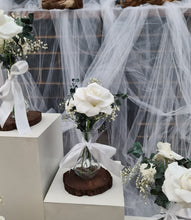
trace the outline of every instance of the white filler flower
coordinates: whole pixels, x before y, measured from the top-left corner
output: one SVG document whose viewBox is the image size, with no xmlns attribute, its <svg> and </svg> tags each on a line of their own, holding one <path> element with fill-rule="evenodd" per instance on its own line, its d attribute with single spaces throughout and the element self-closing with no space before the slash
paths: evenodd
<svg viewBox="0 0 191 220">
<path fill-rule="evenodd" d="M 156 169 L 151 167 L 153 166 L 151 165 L 152 166 L 148 169 L 144 169 L 149 165 L 145 163 L 142 163 L 140 166 L 140 171 L 143 177 L 143 178 L 147 179 L 150 183 L 154 182 L 154 176 L 156 172 Z"/>
<path fill-rule="evenodd" d="M 15 23 L 14 19 L 6 15 L 5 16 L 3 10 L 0 10 L 0 38 L 7 40 L 10 39 L 16 35 L 20 33 L 21 33 L 23 28 Z"/>
<path fill-rule="evenodd" d="M 110 92 L 109 90 L 108 90 L 96 83 L 92 83 L 85 87 L 77 88 L 75 93 L 74 96 L 74 102 L 76 107 L 76 111 L 80 113 L 83 113 L 90 117 L 97 115 L 102 112 L 108 115 L 110 115 L 112 112 L 111 104 L 114 103 L 114 97 Z"/>
<path fill-rule="evenodd" d="M 176 202 L 187 203 L 191 203 L 191 170 L 181 166 L 179 166 L 177 162 L 172 162 L 174 163 L 169 164 L 167 169 L 165 173 L 165 179 L 162 188 L 163 193 L 166 195 L 169 200 L 169 201 Z"/>
<path fill-rule="evenodd" d="M 75 106 L 73 98 L 69 99 L 71 100 L 68 99 L 65 104 L 65 109 L 67 114 L 71 114 L 71 111 L 74 106 Z"/>
<path fill-rule="evenodd" d="M 180 160 L 184 158 L 180 155 L 171 150 L 171 145 L 169 143 L 165 142 L 166 143 L 160 142 L 159 141 L 157 145 L 158 151 L 159 152 L 155 155 L 154 159 L 157 160 L 163 159 L 166 158 L 172 160 Z"/>
</svg>

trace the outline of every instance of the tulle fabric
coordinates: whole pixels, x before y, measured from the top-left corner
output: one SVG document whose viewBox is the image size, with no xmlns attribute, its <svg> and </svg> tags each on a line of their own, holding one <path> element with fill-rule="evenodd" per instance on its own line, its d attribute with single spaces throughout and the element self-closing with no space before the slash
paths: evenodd
<svg viewBox="0 0 191 220">
<path fill-rule="evenodd" d="M 36 18 L 34 26 L 37 35 L 42 36 L 45 42 L 49 40 L 50 32 L 56 34 L 56 38 L 49 44 L 49 51 L 53 55 L 47 63 L 45 54 L 41 53 L 37 64 L 39 68 L 46 67 L 46 76 L 35 80 L 37 84 L 41 83 L 40 88 L 47 106 L 57 112 L 62 112 L 59 103 L 66 99 L 69 92 L 72 78 L 80 78 L 80 86 L 85 86 L 92 77 L 100 80 L 103 86 L 115 93 L 121 92 L 128 93 L 128 100 L 122 101 L 121 109 L 116 120 L 108 128 L 108 138 L 109 144 L 117 148 L 116 160 L 120 160 L 123 165 L 135 165 L 135 159 L 127 154 L 128 149 L 133 146 L 133 142 L 140 141 L 147 156 L 151 153 L 156 151 L 156 145 L 158 141 L 170 142 L 173 150 L 185 157 L 191 157 L 191 97 L 190 93 L 191 83 L 191 38 L 189 30 L 190 26 L 189 10 L 191 6 L 191 2 L 187 0 L 179 2 L 166 3 L 162 6 L 152 6 L 148 4 L 137 7 L 130 7 L 123 9 L 115 5 L 114 0 L 84 0 L 84 9 L 74 10 L 53 10 L 47 11 L 39 9 L 40 12 Z M 145 206 L 145 201 L 139 197 L 133 183 L 127 183 L 124 188 L 125 192 L 126 214 L 131 215 L 150 216 L 159 212 L 159 208 L 150 199 Z M 74 128 L 64 132 L 64 149 L 65 153 L 80 140 Z M 67 124 L 63 118 L 64 131 L 65 131 Z M 27 9 L 28 5 L 21 5 Z M 48 12 L 51 19 L 47 19 Z M 57 56 L 60 52 L 59 62 Z M 33 3 L 27 0 L 27 4 Z M 36 10 L 35 6 L 30 10 Z"/>
</svg>

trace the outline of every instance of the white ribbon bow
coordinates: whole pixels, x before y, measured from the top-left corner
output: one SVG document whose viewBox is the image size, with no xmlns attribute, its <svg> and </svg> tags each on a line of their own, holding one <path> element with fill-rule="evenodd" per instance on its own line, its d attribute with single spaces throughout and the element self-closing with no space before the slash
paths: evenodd
<svg viewBox="0 0 191 220">
<path fill-rule="evenodd" d="M 163 209 L 162 213 L 159 214 L 152 217 L 150 218 L 153 220 L 157 220 L 163 218 L 165 219 L 163 220 L 179 220 L 178 216 L 179 217 L 182 219 L 186 219 L 185 220 L 189 219 L 190 220 L 191 218 L 191 209 L 189 212 L 188 209 L 181 208 L 181 206 L 177 203 L 178 204 L 171 203 L 169 207 L 169 209 Z"/>
<path fill-rule="evenodd" d="M 61 161 L 60 163 L 60 167 L 62 167 L 73 168 L 76 163 L 81 151 L 83 150 L 83 148 L 87 146 L 90 152 L 97 161 L 110 171 L 117 176 L 120 176 L 120 171 L 122 170 L 123 166 L 119 163 L 117 163 L 111 159 L 110 158 L 116 153 L 116 149 L 114 147 L 97 143 L 85 142 L 87 141 L 83 140 L 82 143 L 76 144 L 64 157 Z"/>
<path fill-rule="evenodd" d="M 10 74 L 4 85 L 0 88 L 0 100 L 2 101 L 0 107 L 0 124 L 3 129 L 3 127 L 8 117 L 12 111 L 14 106 L 15 118 L 17 129 L 20 134 L 28 133 L 32 132 L 31 131 L 28 121 L 25 106 L 25 102 L 22 90 L 16 78 L 16 76 L 26 73 L 28 70 L 28 63 L 25 61 L 19 61 L 13 65 L 12 66 L 10 70 Z"/>
</svg>

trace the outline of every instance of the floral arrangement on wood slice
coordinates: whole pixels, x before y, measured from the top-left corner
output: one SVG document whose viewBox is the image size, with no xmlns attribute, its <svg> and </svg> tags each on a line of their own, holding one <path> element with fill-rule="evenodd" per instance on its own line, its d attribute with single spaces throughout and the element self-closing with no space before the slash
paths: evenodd
<svg viewBox="0 0 191 220">
<path fill-rule="evenodd" d="M 133 155 L 137 158 L 141 158 L 141 162 L 137 162 L 133 168 L 129 167 L 124 169 L 122 172 L 123 182 L 125 183 L 135 178 L 136 186 L 141 196 L 145 199 L 152 195 L 155 197 L 155 203 L 159 206 L 163 207 L 164 209 L 168 209 L 172 204 L 177 203 L 182 205 L 186 207 L 191 207 L 191 159 L 185 158 L 171 150 L 171 145 L 168 143 L 159 142 L 157 145 L 158 151 L 157 153 L 151 153 L 150 157 L 146 157 L 142 149 L 142 145 L 138 142 L 136 142 L 133 147 L 129 149 L 128 153 Z M 172 219 L 177 219 L 174 212 L 170 214 L 173 215 Z M 167 217 L 165 214 L 159 216 L 160 218 Z M 190 215 L 188 219 L 191 219 Z"/>
<path fill-rule="evenodd" d="M 17 76 L 26 73 L 28 70 L 28 64 L 25 60 L 29 54 L 38 52 L 42 48 L 47 50 L 47 45 L 40 40 L 36 40 L 34 35 L 32 26 L 33 20 L 33 14 L 28 14 L 28 16 L 21 18 L 17 15 L 12 13 L 10 16 L 6 15 L 1 9 L 0 12 L 0 72 L 0 76 L 3 75 L 2 71 L 7 72 L 7 79 L 2 87 L 0 87 L 0 101 L 1 99 L 0 112 L 1 115 L 0 120 L 0 128 L 4 130 L 4 125 L 11 112 L 13 112 L 12 116 L 15 116 L 15 120 L 11 123 L 10 127 L 14 129 L 14 125 L 16 120 L 17 129 L 21 133 L 26 133 L 30 132 L 29 124 L 27 119 L 25 101 L 23 95 L 22 90 L 17 80 Z"/>
<path fill-rule="evenodd" d="M 91 143 L 90 133 L 95 127 L 96 122 L 104 122 L 107 120 L 111 121 L 115 119 L 117 115 L 116 112 L 120 110 L 119 107 L 121 103 L 120 98 L 125 99 L 127 96 L 127 94 L 122 94 L 112 95 L 109 90 L 101 86 L 99 82 L 95 79 L 91 79 L 91 81 L 86 87 L 82 87 L 78 88 L 77 84 L 79 80 L 74 79 L 73 78 L 69 97 L 65 103 L 66 114 L 75 122 L 77 129 L 79 129 L 83 135 L 83 142 L 80 149 L 82 150 L 79 158 L 79 151 L 72 150 L 78 158 L 73 158 L 73 162 L 77 159 L 76 165 L 73 168 L 77 175 L 83 178 L 93 178 L 96 174 L 100 167 L 98 161 L 102 156 L 102 152 L 104 148 L 107 153 L 106 158 L 109 158 L 115 154 L 116 149 L 110 146 L 98 144 L 99 143 Z"/>
</svg>

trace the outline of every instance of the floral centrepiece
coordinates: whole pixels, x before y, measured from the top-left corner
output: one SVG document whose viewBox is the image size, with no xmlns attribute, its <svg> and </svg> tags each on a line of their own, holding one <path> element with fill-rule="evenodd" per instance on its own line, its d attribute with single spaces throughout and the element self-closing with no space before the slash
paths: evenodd
<svg viewBox="0 0 191 220">
<path fill-rule="evenodd" d="M 170 144 L 160 142 L 157 144 L 158 152 L 149 156 L 151 157 L 146 157 L 143 152 L 141 144 L 137 142 L 133 147 L 129 149 L 128 153 L 133 155 L 137 158 L 141 158 L 141 162 L 139 162 L 132 168 L 125 168 L 122 174 L 124 182 L 130 181 L 134 177 L 136 181 L 136 187 L 144 199 L 148 199 L 151 195 L 155 197 L 155 203 L 160 206 L 166 209 L 172 204 L 176 203 L 187 206 L 191 207 L 191 159 L 185 158 L 171 150 Z"/>
<path fill-rule="evenodd" d="M 44 43 L 39 40 L 36 40 L 34 35 L 32 26 L 33 20 L 33 14 L 28 14 L 28 17 L 21 18 L 17 15 L 13 14 L 11 16 L 5 15 L 1 9 L 0 12 L 0 75 L 3 75 L 2 71 L 7 74 L 5 83 L 0 89 L 0 98 L 1 102 L 0 109 L 0 113 L 2 117 L 0 119 L 0 128 L 4 128 L 3 127 L 11 112 L 14 119 L 19 133 L 29 133 L 30 131 L 26 113 L 27 108 L 25 99 L 23 95 L 22 89 L 18 81 L 16 76 L 24 74 L 28 71 L 28 64 L 25 60 L 30 54 L 38 52 L 41 48 L 45 49 L 48 47 Z"/>
<path fill-rule="evenodd" d="M 77 175 L 83 178 L 93 178 L 96 174 L 100 167 L 100 166 L 96 158 L 90 153 L 89 149 L 91 144 L 90 132 L 93 130 L 96 123 L 101 120 L 105 121 L 106 120 L 114 120 L 116 116 L 116 111 L 119 111 L 119 106 L 120 102 L 119 99 L 122 98 L 124 99 L 128 96 L 125 94 L 112 95 L 109 90 L 103 87 L 95 80 L 94 80 L 85 87 L 78 88 L 77 84 L 78 80 L 73 79 L 73 82 L 70 91 L 70 95 L 68 99 L 65 104 L 65 109 L 67 114 L 75 123 L 78 129 L 82 132 L 85 142 L 85 146 L 82 151 L 74 169 Z"/>
<path fill-rule="evenodd" d="M 25 60 L 31 53 L 35 53 L 39 51 L 41 48 L 46 49 L 47 49 L 47 45 L 42 42 L 43 41 L 37 40 L 36 40 L 34 35 L 33 32 L 33 26 L 32 28 L 33 20 L 33 14 L 28 14 L 28 17 L 25 17 L 21 18 L 17 15 L 12 13 L 12 15 L 10 16 L 4 14 L 2 10 L 0 10 L 0 62 L 2 62 L 4 68 L 8 70 L 10 70 L 11 66 L 20 60 Z"/>
</svg>

